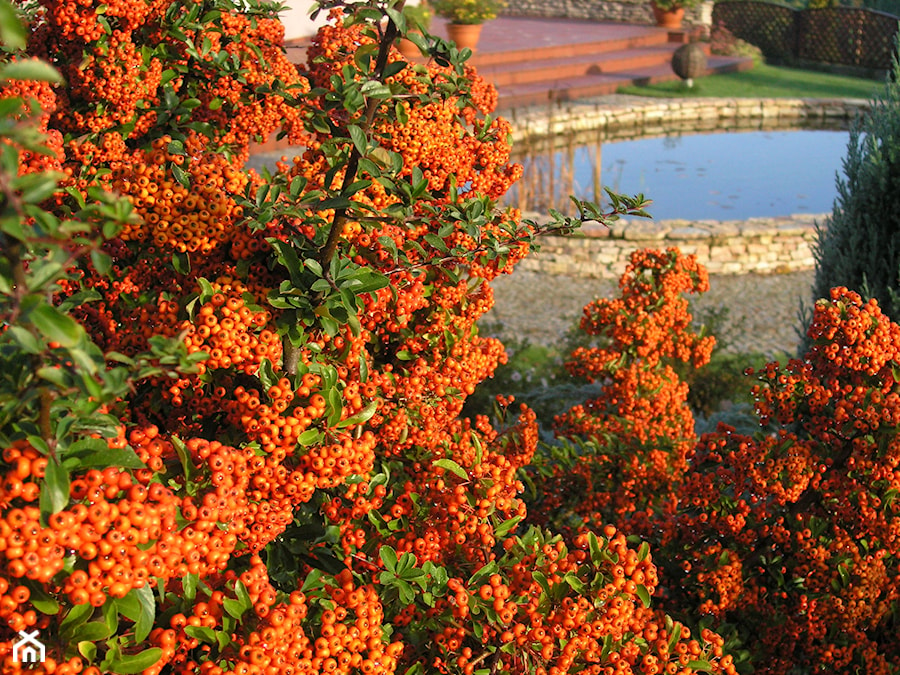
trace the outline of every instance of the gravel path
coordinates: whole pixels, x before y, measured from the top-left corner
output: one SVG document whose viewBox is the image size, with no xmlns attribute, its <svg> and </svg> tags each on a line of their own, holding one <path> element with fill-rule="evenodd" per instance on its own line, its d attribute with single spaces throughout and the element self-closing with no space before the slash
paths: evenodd
<svg viewBox="0 0 900 675">
<path fill-rule="evenodd" d="M 799 308 L 802 300 L 808 305 L 814 270 L 783 274 L 761 275 L 728 275 L 710 276 L 710 292 L 692 300 L 696 316 L 707 310 L 729 309 L 724 336 L 730 344 L 729 350 L 739 352 L 759 352 L 772 356 L 785 351 L 794 354 L 799 340 L 797 333 Z M 495 306 L 481 321 L 483 332 L 502 338 L 524 340 L 547 346 L 557 346 L 568 330 L 579 320 L 583 306 L 597 297 L 614 297 L 617 291 L 616 280 L 550 275 L 527 271 L 516 271 L 494 281 Z"/>
</svg>

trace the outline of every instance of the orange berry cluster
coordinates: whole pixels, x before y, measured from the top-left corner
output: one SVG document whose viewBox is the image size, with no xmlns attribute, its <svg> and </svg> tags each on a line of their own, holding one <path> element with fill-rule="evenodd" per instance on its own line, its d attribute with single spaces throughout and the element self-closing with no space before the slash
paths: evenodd
<svg viewBox="0 0 900 675">
<path fill-rule="evenodd" d="M 448 581 L 448 595 L 436 603 L 434 612 L 448 605 L 452 610 L 454 622 L 431 634 L 417 660 L 437 670 L 471 675 L 484 659 L 483 644 L 509 645 L 493 654 L 492 661 L 505 672 L 561 675 L 565 673 L 679 673 L 687 675 L 705 667 L 711 672 L 736 673 L 729 657 L 723 656 L 722 638 L 706 630 L 699 641 L 692 639 L 689 630 L 645 606 L 639 594 L 652 592 L 656 582 L 656 569 L 645 552 L 630 548 L 624 535 L 607 525 L 604 537 L 578 536 L 571 551 L 559 539 L 545 540 L 539 535 L 529 544 L 519 541 L 507 547 L 498 572 L 473 575 L 468 584 L 454 577 Z M 406 629 L 421 640 L 431 612 L 412 612 L 403 618 L 411 620 Z"/>
<path fill-rule="evenodd" d="M 73 135 L 125 128 L 125 136 L 135 139 L 150 136 L 161 115 L 168 115 L 172 96 L 200 102 L 185 109 L 184 129 L 199 129 L 216 145 L 231 144 L 239 157 L 246 160 L 248 142 L 258 137 L 265 138 L 284 123 L 291 127 L 296 141 L 301 138 L 298 110 L 276 92 L 260 93 L 274 83 L 296 84 L 298 92 L 309 89 L 283 50 L 283 27 L 275 16 L 248 17 L 236 9 L 219 9 L 217 14 L 206 14 L 203 25 L 189 17 L 191 7 L 165 0 L 117 0 L 112 2 L 45 0 L 32 27 L 29 51 L 57 66 L 66 78 L 65 109 L 54 116 L 55 125 Z M 188 50 L 180 40 L 189 40 L 203 49 Z"/>
<path fill-rule="evenodd" d="M 191 161 L 168 150 L 172 137 L 164 136 L 154 141 L 150 151 L 135 153 L 113 171 L 110 187 L 130 200 L 141 217 L 139 221 L 125 227 L 120 235 L 123 241 L 147 241 L 162 249 L 207 254 L 217 245 L 233 237 L 233 224 L 243 216 L 243 208 L 236 203 L 234 196 L 243 192 L 249 181 L 247 175 L 220 155 L 210 154 L 201 161 Z M 172 163 L 182 166 L 187 176 L 186 185 L 174 180 L 170 167 Z"/>
<path fill-rule="evenodd" d="M 38 117 L 37 130 L 45 136 L 45 144 L 50 154 L 37 153 L 32 149 L 20 148 L 19 169 L 20 174 L 42 171 L 60 171 L 63 155 L 63 136 L 58 130 L 48 128 L 51 116 L 56 111 L 57 101 L 50 82 L 8 79 L 0 82 L 0 101 L 16 98 L 20 99 L 25 107 L 15 118 L 21 120 L 27 115 L 34 115 Z M 0 143 L 5 144 L 11 142 L 5 136 Z M 20 59 L 10 59 L 14 62 Z"/>
<path fill-rule="evenodd" d="M 200 672 L 206 675 L 246 675 L 269 672 L 291 672 L 306 675 L 325 673 L 394 673 L 402 645 L 385 643 L 382 636 L 383 613 L 379 599 L 372 586 L 357 586 L 348 571 L 338 575 L 333 582 L 324 582 L 309 593 L 294 591 L 282 602 L 269 580 L 266 566 L 258 556 L 251 556 L 249 569 L 239 575 L 229 571 L 205 600 L 195 599 L 187 611 L 177 611 L 181 599 L 171 598 L 167 628 L 159 627 L 150 634 L 149 642 L 163 650 L 168 672 L 184 675 Z M 215 645 L 200 641 L 190 627 L 201 627 L 221 632 L 224 621 L 243 596 L 238 587 L 242 589 L 245 603 L 240 612 L 253 618 L 245 624 L 247 628 L 231 633 L 224 644 Z M 156 675 L 163 669 L 158 666 L 145 671 L 145 675 Z"/>
</svg>

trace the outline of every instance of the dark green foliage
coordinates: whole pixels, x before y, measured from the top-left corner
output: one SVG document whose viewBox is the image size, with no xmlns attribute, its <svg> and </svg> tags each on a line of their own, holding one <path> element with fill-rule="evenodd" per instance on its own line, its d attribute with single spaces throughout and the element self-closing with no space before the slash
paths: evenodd
<svg viewBox="0 0 900 675">
<path fill-rule="evenodd" d="M 866 298 L 876 298 L 885 312 L 895 320 L 900 316 L 900 299 L 897 295 L 900 272 L 900 82 L 900 64 L 895 58 L 892 78 L 886 83 L 882 94 L 874 100 L 870 114 L 859 120 L 853 126 L 843 167 L 844 176 L 837 178 L 838 195 L 832 214 L 818 230 L 818 240 L 814 250 L 817 267 L 812 300 L 829 297 L 831 287 L 844 286 L 859 293 Z"/>
</svg>

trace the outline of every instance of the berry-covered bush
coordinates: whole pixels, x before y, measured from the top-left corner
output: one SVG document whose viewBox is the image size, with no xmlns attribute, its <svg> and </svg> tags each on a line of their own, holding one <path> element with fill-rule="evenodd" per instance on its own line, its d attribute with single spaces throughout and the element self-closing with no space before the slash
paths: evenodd
<svg viewBox="0 0 900 675">
<path fill-rule="evenodd" d="M 604 396 L 562 416 L 561 430 L 581 443 L 557 448 L 555 469 L 535 476 L 535 489 L 553 517 L 541 521 L 565 529 L 573 535 L 609 518 L 616 521 L 620 530 L 648 541 L 658 563 L 658 595 L 665 610 L 689 622 L 691 616 L 724 636 L 742 671 L 787 675 L 795 673 L 895 673 L 900 666 L 897 625 L 900 516 L 900 434 L 900 327 L 883 314 L 875 300 L 864 302 L 857 293 L 838 287 L 816 304 L 808 334 L 810 348 L 801 359 L 769 364 L 755 374 L 754 396 L 759 424 L 755 433 L 744 434 L 726 425 L 691 441 L 684 392 L 672 376 L 653 380 L 654 388 L 638 389 L 643 380 L 629 374 L 636 364 L 651 374 L 658 355 L 702 356 L 704 343 L 688 332 L 678 293 L 703 288 L 674 272 L 683 268 L 704 279 L 703 269 L 672 253 L 640 252 L 623 280 L 623 298 L 588 305 L 582 326 L 607 338 L 601 345 L 573 353 L 573 369 L 605 378 Z M 651 357 L 635 358 L 659 328 Z M 633 304 L 635 280 L 645 280 L 639 294 L 647 303 Z M 606 308 L 602 325 L 591 319 Z M 669 288 L 673 293 L 662 296 L 656 288 Z M 668 267 L 647 262 L 669 260 Z"/>
<path fill-rule="evenodd" d="M 555 430 L 573 453 L 570 465 L 560 461 L 551 470 L 554 475 L 553 484 L 542 489 L 541 514 L 554 515 L 557 525 L 564 525 L 564 514 L 571 513 L 576 519 L 574 525 L 581 528 L 585 518 L 595 526 L 610 522 L 618 523 L 665 500 L 671 485 L 678 481 L 687 465 L 686 457 L 694 442 L 694 419 L 688 403 L 688 388 L 672 366 L 684 362 L 698 368 L 708 363 L 715 341 L 712 336 L 702 336 L 692 331 L 692 317 L 684 294 L 708 291 L 708 274 L 693 256 L 683 256 L 676 248 L 665 251 L 637 250 L 620 280 L 621 298 L 599 299 L 585 307 L 580 327 L 591 342 L 574 350 L 566 367 L 572 375 L 602 384 L 599 395 L 557 417 Z M 570 445 L 581 441 L 588 444 L 579 450 Z"/>
<path fill-rule="evenodd" d="M 508 123 L 489 116 L 497 94 L 444 42 L 429 40 L 430 63 L 413 66 L 391 47 L 404 24 L 401 2 L 320 2 L 334 12 L 299 68 L 286 59 L 275 6 L 263 2 L 136 0 L 109 2 L 46 0 L 16 5 L 28 24 L 24 35 L 16 32 L 10 4 L 0 1 L 6 56 L 0 93 L 4 126 L 0 341 L 0 543 L 0 656 L 3 672 L 96 673 L 523 673 L 734 672 L 715 633 L 692 634 L 648 605 L 658 579 L 647 547 L 629 542 L 614 528 L 582 533 L 567 545 L 553 533 L 520 525 L 526 515 L 518 472 L 529 463 L 537 443 L 533 412 L 520 408 L 498 427 L 459 416 L 465 399 L 505 358 L 499 341 L 479 337 L 474 323 L 492 304 L 490 281 L 522 259 L 542 231 L 496 203 L 521 170 L 509 162 Z M 245 169 L 250 144 L 278 131 L 300 148 L 270 176 Z M 48 651 L 41 665 L 17 662 L 19 632 L 36 633 Z M 639 210 L 638 200 L 620 199 L 608 215 L 583 207 L 583 220 Z M 545 229 L 565 232 L 578 223 L 559 219 Z M 34 100 L 34 120 L 23 111 Z"/>
</svg>

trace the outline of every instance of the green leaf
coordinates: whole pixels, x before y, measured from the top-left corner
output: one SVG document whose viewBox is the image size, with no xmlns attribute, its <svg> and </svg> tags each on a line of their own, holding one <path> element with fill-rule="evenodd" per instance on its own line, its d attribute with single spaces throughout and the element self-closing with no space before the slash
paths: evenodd
<svg viewBox="0 0 900 675">
<path fill-rule="evenodd" d="M 173 163 L 170 166 L 171 171 L 173 176 L 179 184 L 181 184 L 184 188 L 189 189 L 190 187 L 190 182 L 188 174 L 179 166 Z"/>
<path fill-rule="evenodd" d="M 375 413 L 378 406 L 377 402 L 373 401 L 365 408 L 358 413 L 340 422 L 337 426 L 337 428 L 342 428 L 359 425 L 368 421 Z"/>
<path fill-rule="evenodd" d="M 331 388 L 326 392 L 325 396 L 327 403 L 327 407 L 330 411 L 327 421 L 327 425 L 330 427 L 335 427 L 340 421 L 343 408 L 340 395 L 336 388 Z"/>
<path fill-rule="evenodd" d="M 125 596 L 114 600 L 117 611 L 123 616 L 133 621 L 137 620 L 140 614 L 140 602 L 137 596 L 133 594 L 133 589 Z"/>
<path fill-rule="evenodd" d="M 643 541 L 639 548 L 638 553 L 638 561 L 642 562 L 648 558 L 650 550 L 649 544 Z"/>
<path fill-rule="evenodd" d="M 379 555 L 386 569 L 391 572 L 395 572 L 398 560 L 396 552 L 391 546 L 382 546 L 379 551 Z"/>
<path fill-rule="evenodd" d="M 199 582 L 199 576 L 196 574 L 187 574 L 182 581 L 182 586 L 185 599 L 192 600 L 196 597 L 196 593 Z"/>
<path fill-rule="evenodd" d="M 96 656 L 97 648 L 94 642 L 86 641 L 80 641 L 77 646 L 78 651 L 89 663 L 93 662 Z"/>
<path fill-rule="evenodd" d="M 97 273 L 102 276 L 106 276 L 112 267 L 112 258 L 107 254 L 98 250 L 93 250 L 90 254 L 91 261 Z"/>
<path fill-rule="evenodd" d="M 263 388 L 263 391 L 267 393 L 269 389 L 277 383 L 279 379 L 274 370 L 272 363 L 269 359 L 265 358 L 261 360 L 257 375 Z"/>
<path fill-rule="evenodd" d="M 712 664 L 705 660 L 692 660 L 687 664 L 690 669 L 697 671 L 710 673 L 714 672 Z"/>
<path fill-rule="evenodd" d="M 181 462 L 185 478 L 188 482 L 192 481 L 194 471 L 193 464 L 186 446 L 182 440 L 176 436 L 172 436 L 171 441 Z"/>
<path fill-rule="evenodd" d="M 134 639 L 136 643 L 143 642 L 152 630 L 155 619 L 156 605 L 152 590 L 149 585 L 145 585 L 138 589 L 132 589 L 128 595 L 135 594 L 140 604 L 140 611 L 134 627 Z"/>
<path fill-rule="evenodd" d="M 11 4 L 5 0 L 0 0 L 0 43 L 14 50 L 24 49 L 27 41 L 27 34 L 22 24 L 19 20 Z"/>
<path fill-rule="evenodd" d="M 678 621 L 674 622 L 670 631 L 668 646 L 669 653 L 674 653 L 676 645 L 677 645 L 681 638 L 682 624 Z"/>
<path fill-rule="evenodd" d="M 94 611 L 94 607 L 88 603 L 85 603 L 80 605 L 76 605 L 69 610 L 59 627 L 59 633 L 61 638 L 70 638 L 78 628 L 88 620 Z"/>
<path fill-rule="evenodd" d="M 18 344 L 18 346 L 21 350 L 31 354 L 39 354 L 43 350 L 43 346 L 39 340 L 30 332 L 20 326 L 11 325 L 7 327 L 5 334 L 12 337 Z"/>
<path fill-rule="evenodd" d="M 58 84 L 62 84 L 64 80 L 58 71 L 48 63 L 35 59 L 18 61 L 7 64 L 0 69 L 0 80 L 28 80 L 48 82 Z"/>
<path fill-rule="evenodd" d="M 448 250 L 446 245 L 444 241 L 438 236 L 433 233 L 426 233 L 423 238 L 434 248 L 443 253 L 444 253 Z"/>
<path fill-rule="evenodd" d="M 70 481 L 68 471 L 53 458 L 49 458 L 46 466 L 43 486 L 40 492 L 40 501 L 41 511 L 49 515 L 59 512 L 69 503 Z"/>
<path fill-rule="evenodd" d="M 184 275 L 190 274 L 191 268 L 189 253 L 178 251 L 173 254 L 172 259 L 173 267 L 177 273 Z"/>
<path fill-rule="evenodd" d="M 417 576 L 416 574 L 408 575 L 406 573 L 415 567 L 417 560 L 416 556 L 410 552 L 405 552 L 399 559 L 396 568 L 397 575 L 406 578 L 411 578 Z M 414 570 L 420 575 L 423 573 L 419 570 Z"/>
<path fill-rule="evenodd" d="M 223 607 L 228 614 L 236 619 L 240 620 L 246 610 L 239 601 L 228 598 L 227 597 L 223 602 Z"/>
<path fill-rule="evenodd" d="M 464 469 L 457 463 L 450 459 L 443 458 L 434 461 L 433 466 L 439 467 L 451 472 L 460 478 L 464 480 L 468 479 L 468 475 Z"/>
<path fill-rule="evenodd" d="M 113 631 L 105 621 L 92 621 L 81 626 L 74 631 L 74 636 L 78 642 L 85 641 L 89 641 L 94 642 L 105 639 L 111 635 Z M 92 610 L 94 609 L 89 605 L 87 605 Z"/>
<path fill-rule="evenodd" d="M 603 562 L 603 555 L 598 538 L 592 531 L 588 535 L 589 546 L 591 553 L 591 560 L 596 565 Z"/>
<path fill-rule="evenodd" d="M 353 125 L 349 125 L 348 130 L 349 134 L 356 149 L 361 155 L 365 155 L 367 148 L 367 139 L 364 131 L 359 126 Z"/>
<path fill-rule="evenodd" d="M 70 447 L 66 454 L 78 454 L 78 464 L 83 467 L 98 467 L 102 468 L 117 467 L 131 469 L 147 468 L 137 455 L 131 448 L 109 448 L 106 443 L 101 441 L 105 447 L 101 449 L 91 450 L 81 454 L 73 453 L 72 449 L 77 443 Z"/>
<path fill-rule="evenodd" d="M 361 93 L 366 96 L 376 98 L 381 98 L 385 99 L 390 98 L 393 94 L 388 86 L 377 80 L 369 80 L 364 83 L 360 89 Z"/>
<path fill-rule="evenodd" d="M 185 629 L 185 633 L 189 636 L 211 644 L 216 644 L 216 638 L 214 630 L 208 627 L 200 626 L 187 626 Z"/>
<path fill-rule="evenodd" d="M 651 597 L 649 592 L 647 588 L 642 584 L 638 584 L 636 588 L 636 595 L 640 598 L 645 608 L 649 608 L 651 603 Z"/>
<path fill-rule="evenodd" d="M 396 243 L 392 237 L 384 235 L 378 237 L 378 241 L 392 256 L 395 263 L 397 262 L 398 255 L 398 251 Z"/>
<path fill-rule="evenodd" d="M 515 516 L 505 521 L 495 528 L 494 535 L 497 539 L 503 537 L 516 527 L 516 526 L 521 520 L 523 516 Z"/>
<path fill-rule="evenodd" d="M 302 446 L 307 446 L 312 445 L 319 441 L 321 435 L 319 430 L 314 428 L 310 428 L 301 433 L 297 440 L 298 444 Z"/>
<path fill-rule="evenodd" d="M 143 671 L 149 668 L 158 662 L 162 655 L 162 649 L 158 648 L 151 648 L 134 655 L 124 655 L 117 659 L 113 659 L 109 666 L 110 670 L 121 675 L 134 675 Z M 190 629 L 195 627 L 186 627 L 185 632 Z"/>
<path fill-rule="evenodd" d="M 410 584 L 401 579 L 396 581 L 396 586 L 399 592 L 399 599 L 402 604 L 410 604 L 415 600 L 416 592 Z"/>
<path fill-rule="evenodd" d="M 34 608 L 43 614 L 51 616 L 57 615 L 60 609 L 59 603 L 45 591 L 43 585 L 28 581 L 27 585 L 30 591 L 30 596 L 29 601 Z"/>
<path fill-rule="evenodd" d="M 246 587 L 242 582 L 239 581 L 235 583 L 235 593 L 244 610 L 251 608 L 253 604 Z"/>
<path fill-rule="evenodd" d="M 83 328 L 72 318 L 60 312 L 50 305 L 42 304 L 34 308 L 29 315 L 31 321 L 47 340 L 56 342 L 65 347 L 71 348 L 78 344 L 84 332 Z"/>
</svg>

